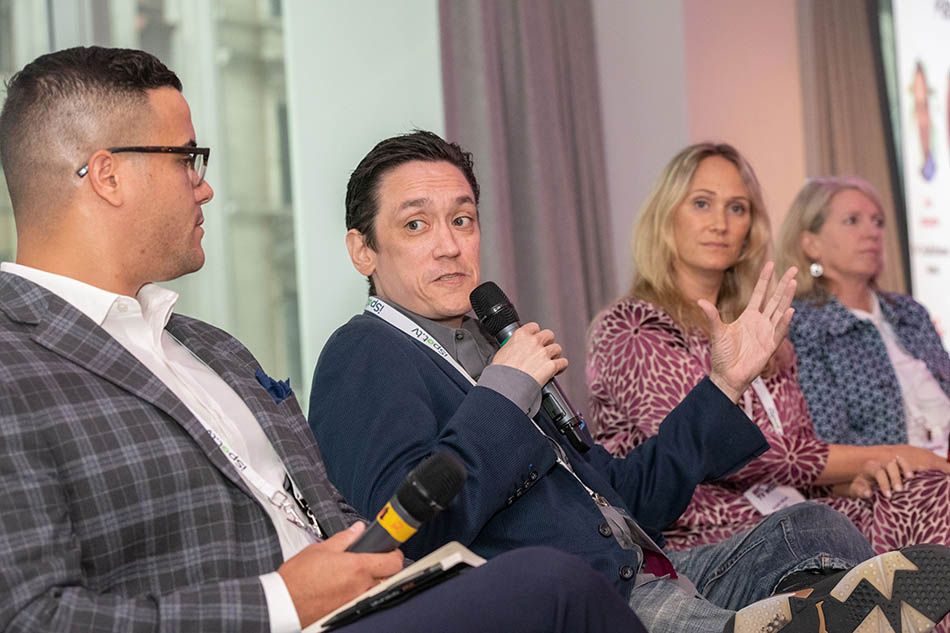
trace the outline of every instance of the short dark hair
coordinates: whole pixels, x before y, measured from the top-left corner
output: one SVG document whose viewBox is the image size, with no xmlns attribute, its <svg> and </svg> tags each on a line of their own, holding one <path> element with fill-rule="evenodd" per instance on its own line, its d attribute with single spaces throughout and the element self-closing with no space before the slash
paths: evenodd
<svg viewBox="0 0 950 633">
<path fill-rule="evenodd" d="M 0 118 L 0 159 L 14 208 L 32 191 L 37 191 L 37 180 L 43 181 L 38 190 L 49 186 L 46 175 L 60 173 L 50 169 L 59 160 L 76 160 L 79 156 L 55 156 L 57 149 L 74 154 L 90 153 L 101 148 L 91 146 L 102 137 L 118 136 L 130 127 L 142 124 L 134 119 L 141 114 L 135 106 L 147 103 L 147 90 L 169 87 L 181 91 L 182 85 L 178 77 L 153 55 L 137 50 L 95 47 L 70 48 L 40 56 L 14 75 L 6 85 L 7 93 Z M 115 143 L 126 144 L 128 139 L 116 138 Z"/>
<path fill-rule="evenodd" d="M 360 162 L 351 175 L 348 183 L 346 197 L 346 230 L 355 229 L 363 235 L 367 246 L 375 250 L 376 246 L 374 227 L 375 218 L 379 210 L 378 190 L 381 179 L 389 171 L 405 163 L 413 161 L 436 162 L 446 162 L 452 164 L 462 172 L 472 189 L 476 205 L 479 200 L 479 188 L 474 172 L 472 155 L 454 143 L 448 142 L 432 132 L 421 130 L 414 131 L 386 139 L 377 144 Z"/>
</svg>

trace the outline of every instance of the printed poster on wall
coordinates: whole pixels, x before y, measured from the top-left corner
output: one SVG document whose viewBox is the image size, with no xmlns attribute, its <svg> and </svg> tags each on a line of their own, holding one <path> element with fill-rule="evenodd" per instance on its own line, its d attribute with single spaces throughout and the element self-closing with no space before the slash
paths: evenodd
<svg viewBox="0 0 950 633">
<path fill-rule="evenodd" d="M 900 114 L 902 171 L 906 206 L 912 285 L 915 298 L 928 308 L 942 336 L 945 348 L 950 342 L 950 118 L 950 0 L 893 0 L 892 5 L 895 41 Z"/>
</svg>

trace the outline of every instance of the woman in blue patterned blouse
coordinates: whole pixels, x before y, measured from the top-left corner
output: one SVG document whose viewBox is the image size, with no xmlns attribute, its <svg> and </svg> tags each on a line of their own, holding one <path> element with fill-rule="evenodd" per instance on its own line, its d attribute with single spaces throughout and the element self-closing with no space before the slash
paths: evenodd
<svg viewBox="0 0 950 633">
<path fill-rule="evenodd" d="M 794 199 L 779 236 L 780 266 L 797 265 L 800 271 L 790 335 L 799 358 L 800 382 L 819 436 L 828 442 L 858 444 L 911 444 L 947 457 L 950 428 L 950 359 L 925 308 L 908 296 L 880 291 L 875 282 L 883 267 L 884 214 L 880 197 L 869 183 L 859 178 L 826 178 L 811 179 Z"/>
</svg>

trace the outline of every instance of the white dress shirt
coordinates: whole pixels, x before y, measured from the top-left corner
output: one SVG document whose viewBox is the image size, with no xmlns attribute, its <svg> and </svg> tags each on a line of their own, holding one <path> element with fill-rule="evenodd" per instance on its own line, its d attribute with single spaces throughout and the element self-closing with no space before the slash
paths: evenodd
<svg viewBox="0 0 950 633">
<path fill-rule="evenodd" d="M 142 363 L 174 393 L 206 428 L 210 429 L 266 481 L 281 490 L 287 473 L 283 464 L 251 410 L 232 388 L 210 368 L 165 330 L 179 294 L 154 284 L 144 285 L 135 298 L 113 293 L 71 278 L 4 261 L 0 270 L 25 278 L 61 297 L 100 326 Z M 271 633 L 298 633 L 302 627 L 283 579 L 276 571 L 260 577 L 268 608 Z M 316 540 L 309 532 L 292 523 L 244 474 L 240 474 L 274 524 L 285 561 Z"/>
<path fill-rule="evenodd" d="M 901 344 L 893 328 L 883 315 L 877 296 L 872 294 L 872 309 L 871 313 L 858 309 L 851 309 L 852 313 L 860 319 L 870 321 L 880 333 L 900 386 L 903 399 L 909 444 L 928 449 L 943 457 L 947 456 L 950 431 L 950 401 L 924 362 L 907 353 Z"/>
</svg>

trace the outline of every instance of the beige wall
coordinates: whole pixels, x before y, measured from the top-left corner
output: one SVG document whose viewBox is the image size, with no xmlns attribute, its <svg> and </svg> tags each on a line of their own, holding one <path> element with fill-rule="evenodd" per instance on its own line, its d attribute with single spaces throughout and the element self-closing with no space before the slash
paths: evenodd
<svg viewBox="0 0 950 633">
<path fill-rule="evenodd" d="M 751 162 L 760 180 L 773 223 L 773 231 L 777 228 L 806 175 L 803 118 L 795 0 L 683 0 L 686 80 L 690 141 L 725 140 L 735 145 Z"/>
<path fill-rule="evenodd" d="M 775 232 L 806 173 L 796 0 L 683 0 L 676 2 L 593 0 L 607 167 L 618 294 L 628 287 L 634 269 L 630 260 L 630 236 L 637 212 L 664 164 L 681 148 L 691 142 L 713 139 L 732 142 L 750 159 L 761 182 Z"/>
<path fill-rule="evenodd" d="M 593 0 L 594 18 L 605 143 L 608 196 L 611 209 L 612 241 L 616 275 L 616 292 L 618 296 L 628 289 L 632 280 L 633 268 L 630 240 L 635 216 L 664 165 L 679 149 L 688 143 L 688 121 L 683 43 L 683 6 L 677 2 L 653 2 L 618 0 Z"/>
</svg>

